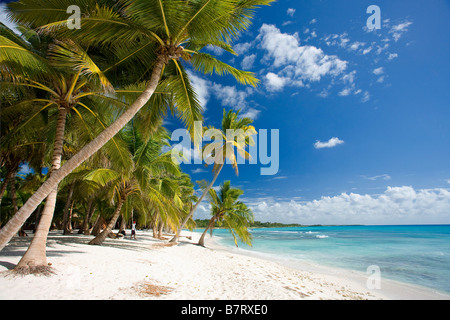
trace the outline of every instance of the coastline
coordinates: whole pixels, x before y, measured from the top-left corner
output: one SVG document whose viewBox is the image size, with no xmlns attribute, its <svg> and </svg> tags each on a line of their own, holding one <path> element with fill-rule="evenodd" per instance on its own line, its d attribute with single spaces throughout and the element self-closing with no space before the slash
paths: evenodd
<svg viewBox="0 0 450 320">
<path fill-rule="evenodd" d="M 207 239 L 211 241 L 210 246 L 216 250 L 221 250 L 228 251 L 234 254 L 249 256 L 279 264 L 282 266 L 322 276 L 332 282 L 339 283 L 339 282 L 350 283 L 361 291 L 366 291 L 374 296 L 384 300 L 450 300 L 450 294 L 427 287 L 386 278 L 381 277 L 381 284 L 379 289 L 367 289 L 367 280 L 369 275 L 358 271 L 336 267 L 327 266 L 316 263 L 312 261 L 305 261 L 290 259 L 285 259 L 269 254 L 261 253 L 239 248 L 233 248 L 219 243 L 221 237 L 214 236 Z"/>
<path fill-rule="evenodd" d="M 369 290 L 366 286 L 366 278 L 351 271 L 306 264 L 293 266 L 240 252 L 220 245 L 214 237 L 207 237 L 206 248 L 195 245 L 200 234 L 183 230 L 180 244 L 173 246 L 164 241 L 151 238 L 151 231 L 137 231 L 137 240 L 130 240 L 128 235 L 125 239 L 107 239 L 103 246 L 91 246 L 86 244 L 91 237 L 80 235 L 63 236 L 60 232 L 52 232 L 49 237 L 47 255 L 54 271 L 51 276 L 14 276 L 7 270 L 13 268 L 18 262 L 26 249 L 31 237 L 25 238 L 14 237 L 12 241 L 0 254 L 0 300 L 29 299 L 52 299 L 69 300 L 96 299 L 100 300 L 113 299 L 125 300 L 132 299 L 203 300 L 289 300 L 304 299 L 317 300 L 340 299 L 352 300 L 367 299 L 373 300 L 386 299 L 450 299 L 450 295 L 447 295 L 389 280 L 382 280 L 382 290 Z M 191 235 L 192 241 L 185 237 Z"/>
</svg>

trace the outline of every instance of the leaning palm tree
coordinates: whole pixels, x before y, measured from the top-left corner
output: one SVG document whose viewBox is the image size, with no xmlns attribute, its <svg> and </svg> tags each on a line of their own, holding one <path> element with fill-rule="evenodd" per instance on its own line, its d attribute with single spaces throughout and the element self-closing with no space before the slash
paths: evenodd
<svg viewBox="0 0 450 320">
<path fill-rule="evenodd" d="M 201 51 L 207 44 L 220 47 L 232 53 L 231 41 L 249 26 L 255 7 L 269 4 L 273 0 L 207 0 L 189 1 L 157 0 L 149 1 L 145 0 L 93 1 L 85 0 L 81 1 L 67 0 L 56 1 L 46 0 L 37 2 L 33 0 L 24 0 L 8 5 L 13 10 L 11 14 L 15 22 L 23 23 L 31 27 L 38 27 L 42 31 L 57 33 L 61 37 L 70 36 L 88 43 L 105 46 L 109 45 L 117 51 L 118 64 L 136 65 L 141 71 L 141 78 L 147 80 L 147 86 L 133 104 L 112 124 L 68 161 L 42 185 L 0 232 L 0 249 L 3 248 L 42 200 L 52 191 L 63 178 L 97 151 L 129 122 L 149 100 L 160 83 L 161 76 L 166 66 L 171 66 L 178 71 L 178 77 L 167 80 L 164 86 L 170 88 L 178 100 L 175 105 L 177 114 L 185 123 L 192 133 L 194 122 L 201 119 L 201 108 L 194 94 L 187 75 L 179 59 L 192 64 L 195 69 L 205 73 L 230 74 L 243 84 L 256 85 L 258 81 L 252 73 L 238 70 Z M 83 14 L 80 29 L 68 30 L 67 25 L 67 18 L 66 10 L 69 5 L 79 5 Z M 198 141 L 199 136 L 193 139 Z"/>
<path fill-rule="evenodd" d="M 235 173 L 238 174 L 238 165 L 237 156 L 235 152 L 235 148 L 241 157 L 245 159 L 249 159 L 250 155 L 246 150 L 247 145 L 254 145 L 254 141 L 252 136 L 257 134 L 256 129 L 250 124 L 254 121 L 249 118 L 239 118 L 239 111 L 228 110 L 223 109 L 222 129 L 217 129 L 213 127 L 205 127 L 203 137 L 215 138 L 212 142 L 204 146 L 203 153 L 206 157 L 206 164 L 213 164 L 213 171 L 214 175 L 212 180 L 204 190 L 201 196 L 185 218 L 170 242 L 177 242 L 179 238 L 181 231 L 185 226 L 187 222 L 193 215 L 197 208 L 203 200 L 206 195 L 213 186 L 219 175 L 224 165 L 226 160 L 229 160 L 235 170 Z"/>
<path fill-rule="evenodd" d="M 48 112 L 56 118 L 55 134 L 52 143 L 53 147 L 49 172 L 49 177 L 61 167 L 67 120 L 71 114 L 83 118 L 82 113 L 92 113 L 92 106 L 85 100 L 93 95 L 98 96 L 103 92 L 113 92 L 112 86 L 84 49 L 71 40 L 59 41 L 48 37 L 44 39 L 31 30 L 26 30 L 29 43 L 25 42 L 19 36 L 6 33 L 7 27 L 0 25 L 0 29 L 5 36 L 0 36 L 0 45 L 6 57 L 0 63 L 2 69 L 8 69 L 13 71 L 12 82 L 8 82 L 8 75 L 3 75 L 2 87 L 13 90 L 20 87 L 33 88 L 36 92 L 37 97 L 30 98 L 26 97 L 18 102 L 14 107 L 16 110 L 20 108 L 28 110 L 29 114 L 28 118 L 20 124 L 12 134 L 20 135 L 23 127 L 30 125 L 32 120 L 44 112 Z M 18 264 L 17 269 L 29 269 L 30 271 L 37 266 L 43 266 L 47 265 L 46 256 L 46 244 L 48 233 L 53 217 L 57 200 L 58 186 L 57 184 L 47 196 L 38 227 L 29 248 Z M 33 73 L 16 68 L 15 59 L 21 62 L 28 56 L 45 66 L 46 73 Z M 16 56 L 10 57 L 7 53 L 18 52 Z M 37 45 L 44 48 L 42 52 L 36 49 Z M 44 270 L 42 267 L 36 270 Z M 38 41 L 32 38 L 38 38 Z"/>
<path fill-rule="evenodd" d="M 235 245 L 238 246 L 237 238 L 249 245 L 251 245 L 252 236 L 248 229 L 250 223 L 254 221 L 253 214 L 251 210 L 243 203 L 237 200 L 243 194 L 242 190 L 235 188 L 231 188 L 230 181 L 226 181 L 221 185 L 218 195 L 214 189 L 209 190 L 212 217 L 200 238 L 198 244 L 204 247 L 204 242 L 206 234 L 210 229 L 212 234 L 215 224 L 222 225 L 229 229 L 234 239 Z"/>
</svg>

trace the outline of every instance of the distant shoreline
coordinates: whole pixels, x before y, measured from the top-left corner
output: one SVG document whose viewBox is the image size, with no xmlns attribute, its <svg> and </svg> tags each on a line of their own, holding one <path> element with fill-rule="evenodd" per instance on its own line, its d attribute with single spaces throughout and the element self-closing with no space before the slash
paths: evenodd
<svg viewBox="0 0 450 320">
<path fill-rule="evenodd" d="M 314 227 L 330 227 L 361 226 L 365 226 L 369 227 L 374 226 L 446 226 L 450 224 L 446 223 L 428 224 L 372 224 L 374 225 L 368 224 L 318 224 L 306 225 L 293 223 L 289 224 L 278 222 L 264 222 L 256 221 L 250 225 L 249 228 L 278 228 L 299 227 L 303 228 Z M 209 222 L 209 219 L 195 219 L 197 229 L 205 228 Z M 216 229 L 224 229 L 224 227 L 215 226 Z"/>
</svg>

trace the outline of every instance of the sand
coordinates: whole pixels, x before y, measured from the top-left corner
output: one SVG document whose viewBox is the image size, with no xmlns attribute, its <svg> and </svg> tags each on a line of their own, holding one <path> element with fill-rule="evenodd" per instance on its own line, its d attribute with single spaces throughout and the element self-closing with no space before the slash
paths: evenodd
<svg viewBox="0 0 450 320">
<path fill-rule="evenodd" d="M 442 294 L 431 290 L 382 279 L 380 289 L 367 289 L 367 275 L 346 270 L 332 269 L 305 263 L 292 266 L 249 255 L 237 250 L 230 250 L 219 246 L 212 237 L 206 239 L 206 248 L 195 245 L 200 234 L 185 231 L 181 234 L 193 236 L 191 241 L 184 237 L 178 245 L 171 246 L 165 241 L 153 239 L 148 231 L 137 231 L 137 241 L 128 238 L 113 240 L 108 238 L 102 246 L 87 245 L 92 236 L 75 235 L 65 236 L 53 231 L 49 235 L 47 255 L 54 272 L 51 276 L 39 276 L 33 275 L 21 276 L 13 275 L 10 271 L 18 262 L 28 246 L 31 237 L 25 238 L 14 237 L 10 243 L 0 254 L 0 299 L 59 299 L 64 300 L 103 299 L 170 299 L 208 300 L 223 299 L 243 300 L 342 299 L 450 299 L 449 295 Z"/>
</svg>

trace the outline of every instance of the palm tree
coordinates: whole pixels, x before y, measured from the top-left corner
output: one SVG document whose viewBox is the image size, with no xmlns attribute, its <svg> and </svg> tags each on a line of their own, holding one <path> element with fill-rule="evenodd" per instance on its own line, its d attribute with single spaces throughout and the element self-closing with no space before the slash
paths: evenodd
<svg viewBox="0 0 450 320">
<path fill-rule="evenodd" d="M 229 229 L 234 239 L 235 244 L 237 247 L 237 237 L 246 244 L 251 245 L 251 235 L 248 229 L 250 223 L 254 221 L 253 214 L 251 210 L 243 203 L 237 200 L 243 193 L 243 191 L 239 189 L 230 187 L 230 181 L 226 181 L 221 185 L 218 195 L 214 189 L 209 190 L 212 217 L 209 222 L 205 230 L 199 240 L 198 245 L 204 246 L 205 237 L 208 231 L 209 230 L 213 231 L 215 224 L 224 225 Z"/>
<path fill-rule="evenodd" d="M 37 2 L 33 0 L 23 0 L 19 2 L 9 4 L 9 8 L 13 9 L 12 16 L 15 21 L 29 26 L 40 27 L 41 31 L 55 32 L 60 36 L 72 36 L 85 42 L 105 45 L 109 44 L 116 49 L 118 64 L 125 63 L 138 66 L 141 70 L 146 70 L 142 76 L 148 79 L 146 88 L 120 117 L 61 167 L 41 186 L 0 232 L 0 251 L 39 204 L 57 185 L 62 179 L 97 151 L 127 124 L 149 100 L 157 88 L 166 66 L 170 66 L 178 72 L 178 76 L 167 80 L 163 85 L 170 88 L 177 99 L 176 112 L 192 133 L 194 122 L 201 119 L 201 108 L 194 94 L 186 73 L 179 59 L 192 63 L 194 68 L 205 73 L 230 74 L 243 84 L 257 85 L 257 80 L 252 73 L 238 70 L 199 50 L 208 45 L 218 46 L 232 53 L 231 40 L 249 26 L 254 10 L 257 6 L 269 4 L 273 0 L 202 0 L 196 1 L 148 0 L 94 1 L 77 1 L 67 0 L 55 2 L 48 0 Z M 67 28 L 67 16 L 65 12 L 68 5 L 79 5 L 84 15 L 81 20 L 82 28 L 71 30 Z M 197 142 L 199 137 L 194 137 Z"/>
<path fill-rule="evenodd" d="M 129 208 L 139 206 L 142 211 L 147 206 L 153 207 L 163 216 L 170 216 L 178 222 L 177 217 L 176 205 L 182 205 L 174 190 L 177 186 L 164 176 L 169 175 L 180 176 L 179 166 L 171 161 L 171 157 L 169 153 L 160 153 L 163 145 L 162 139 L 167 137 L 167 134 L 162 127 L 150 138 L 146 140 L 141 139 L 139 132 L 134 129 L 133 122 L 124 129 L 121 136 L 126 142 L 130 154 L 133 160 L 132 167 L 106 168 L 93 169 L 84 179 L 94 181 L 110 188 L 112 196 L 116 198 L 116 209 L 112 217 L 105 230 L 88 243 L 90 244 L 101 245 L 115 225 L 121 213 L 122 207 L 129 201 Z"/>
<path fill-rule="evenodd" d="M 66 126 L 66 122 L 71 113 L 82 118 L 83 111 L 90 113 L 94 112 L 86 101 L 91 95 L 99 96 L 102 91 L 112 92 L 112 86 L 97 66 L 88 55 L 86 51 L 73 41 L 68 40 L 64 42 L 51 39 L 41 39 L 33 30 L 26 30 L 31 43 L 44 47 L 45 52 L 40 52 L 31 45 L 26 45 L 20 37 L 8 34 L 8 38 L 0 35 L 0 45 L 6 53 L 13 52 L 19 52 L 24 58 L 30 56 L 46 66 L 47 73 L 44 74 L 42 79 L 30 73 L 15 69 L 14 61 L 7 56 L 2 62 L 5 68 L 13 68 L 15 78 L 12 83 L 4 82 L 5 87 L 18 88 L 23 87 L 32 88 L 38 92 L 39 98 L 30 99 L 26 98 L 17 103 L 16 108 L 27 108 L 31 111 L 36 110 L 17 129 L 16 134 L 35 117 L 51 108 L 57 109 L 48 111 L 57 117 L 51 160 L 51 165 L 49 169 L 49 177 L 61 167 Z M 58 185 L 56 185 L 46 198 L 45 204 L 37 230 L 27 251 L 17 266 L 18 269 L 31 269 L 37 266 L 46 266 L 46 244 L 48 233 L 54 214 L 57 199 Z M 3 24 L 0 28 L 5 29 Z M 80 113 L 79 109 L 84 109 Z"/>
<path fill-rule="evenodd" d="M 193 215 L 197 208 L 216 181 L 225 163 L 225 159 L 229 160 L 235 170 L 236 176 L 238 173 L 238 166 L 237 157 L 235 153 L 235 147 L 240 156 L 245 159 L 249 159 L 250 155 L 246 150 L 247 145 L 255 145 L 252 136 L 257 134 L 255 128 L 250 125 L 253 121 L 251 118 L 239 118 L 239 111 L 228 110 L 223 109 L 222 129 L 217 129 L 213 127 L 204 127 L 204 137 L 215 137 L 212 142 L 204 146 L 202 154 L 207 155 L 206 163 L 213 163 L 213 171 L 214 175 L 212 180 L 204 190 L 201 196 L 185 218 L 170 242 L 177 242 L 181 232 L 187 222 Z"/>
</svg>

